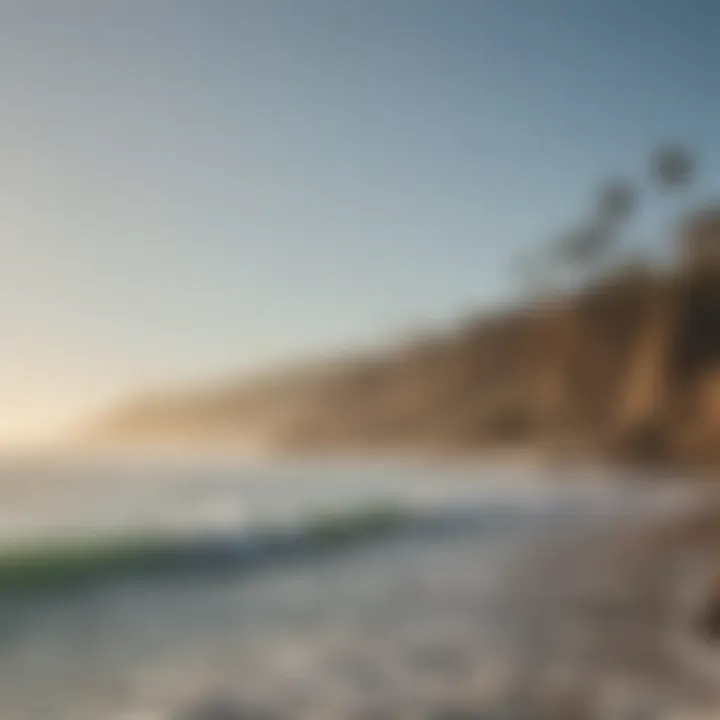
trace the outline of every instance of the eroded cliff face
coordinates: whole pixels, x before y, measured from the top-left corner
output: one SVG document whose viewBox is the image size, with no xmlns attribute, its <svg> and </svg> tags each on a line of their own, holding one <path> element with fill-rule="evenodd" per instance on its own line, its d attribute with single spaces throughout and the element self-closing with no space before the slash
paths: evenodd
<svg viewBox="0 0 720 720">
<path fill-rule="evenodd" d="M 667 351 L 668 365 L 665 381 L 667 391 L 663 419 L 671 454 L 682 459 L 720 459 L 720 405 L 718 393 L 720 386 L 720 274 L 717 266 L 708 266 L 681 277 L 676 291 L 675 310 Z"/>
<path fill-rule="evenodd" d="M 542 371 L 535 377 L 534 394 L 542 399 L 536 404 L 538 440 L 572 449 L 584 448 L 614 458 L 663 462 L 702 463 L 720 461 L 720 266 L 710 265 L 685 269 L 671 278 L 633 277 L 618 278 L 568 300 L 566 306 L 550 311 L 550 319 L 539 317 L 533 356 L 541 358 Z"/>
<path fill-rule="evenodd" d="M 156 400 L 116 414 L 97 425 L 95 437 L 133 440 L 160 435 L 167 439 L 182 434 L 183 442 L 251 438 L 277 450 L 306 451 L 377 449 L 469 450 L 502 447 L 530 447 L 639 460 L 706 462 L 720 460 L 720 267 L 711 264 L 685 269 L 671 279 L 641 272 L 617 276 L 577 294 L 474 320 L 411 345 L 263 379 L 217 388 L 212 392 Z"/>
</svg>

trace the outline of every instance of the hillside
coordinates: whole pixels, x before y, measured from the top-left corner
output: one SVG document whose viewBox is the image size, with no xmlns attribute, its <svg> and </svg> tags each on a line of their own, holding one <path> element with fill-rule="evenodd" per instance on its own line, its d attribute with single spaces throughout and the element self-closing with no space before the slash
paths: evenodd
<svg viewBox="0 0 720 720">
<path fill-rule="evenodd" d="M 133 443 L 140 442 L 223 443 L 240 446 L 261 446 L 281 452 L 316 452 L 364 449 L 455 451 L 518 447 L 656 461 L 716 463 L 720 458 L 720 267 L 701 264 L 670 277 L 641 271 L 618 274 L 572 295 L 478 318 L 417 343 L 350 360 L 342 359 L 214 388 L 147 399 L 116 410 L 96 423 L 90 434 L 95 442 Z"/>
</svg>

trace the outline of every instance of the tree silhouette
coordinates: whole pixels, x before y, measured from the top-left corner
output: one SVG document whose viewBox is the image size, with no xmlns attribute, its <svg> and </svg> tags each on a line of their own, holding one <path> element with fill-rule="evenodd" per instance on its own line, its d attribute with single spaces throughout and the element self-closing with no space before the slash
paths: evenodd
<svg viewBox="0 0 720 720">
<path fill-rule="evenodd" d="M 651 159 L 651 169 L 653 177 L 664 190 L 677 190 L 689 184 L 694 173 L 694 161 L 690 154 L 682 148 L 674 146 L 667 146 L 656 151 Z"/>
<path fill-rule="evenodd" d="M 565 234 L 558 243 L 556 249 L 556 256 L 559 261 L 570 267 L 581 269 L 597 261 L 607 248 L 611 241 L 611 236 L 608 230 L 601 223 L 596 222 L 578 226 Z"/>
<path fill-rule="evenodd" d="M 623 240 L 627 240 L 627 226 L 638 208 L 638 192 L 629 182 L 616 178 L 605 183 L 599 190 L 595 204 L 589 216 L 551 242 L 545 256 L 550 268 L 557 272 L 570 272 L 576 279 L 579 272 L 582 280 L 587 280 L 601 265 Z M 680 146 L 669 145 L 659 148 L 651 155 L 650 162 L 651 177 L 656 187 L 668 192 L 676 192 L 690 184 L 695 172 L 695 163 L 691 154 Z M 532 261 L 526 257 L 521 266 L 521 274 L 528 283 L 536 284 L 539 267 L 537 258 Z"/>
<path fill-rule="evenodd" d="M 599 222 L 615 225 L 627 221 L 634 212 L 636 205 L 636 195 L 634 189 L 627 183 L 623 181 L 611 181 L 601 188 L 598 200 L 597 212 Z"/>
</svg>

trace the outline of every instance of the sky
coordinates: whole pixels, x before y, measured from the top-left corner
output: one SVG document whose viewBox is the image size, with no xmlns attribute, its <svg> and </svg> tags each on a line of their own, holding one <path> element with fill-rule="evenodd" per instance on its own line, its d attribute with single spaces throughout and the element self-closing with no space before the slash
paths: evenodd
<svg viewBox="0 0 720 720">
<path fill-rule="evenodd" d="M 720 196 L 720 170 L 719 5 L 715 0 L 98 0 L 0 0 L 0 444 L 36 440 L 138 391 L 251 372 L 255 368 L 358 346 L 449 321 L 476 308 L 490 307 L 523 291 L 511 259 L 540 246 L 588 205 L 600 180 L 618 173 L 643 183 L 647 153 L 661 141 L 679 142 L 703 154 L 699 182 L 705 193 Z"/>
</svg>

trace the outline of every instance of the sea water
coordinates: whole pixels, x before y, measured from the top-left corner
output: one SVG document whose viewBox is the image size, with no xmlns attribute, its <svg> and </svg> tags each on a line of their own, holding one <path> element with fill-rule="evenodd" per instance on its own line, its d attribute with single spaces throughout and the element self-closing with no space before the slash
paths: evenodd
<svg viewBox="0 0 720 720">
<path fill-rule="evenodd" d="M 311 546 L 289 558 L 265 552 L 261 561 L 224 564 L 218 571 L 133 574 L 83 586 L 0 596 L 0 714 L 1 718 L 66 720 L 231 718 L 480 717 L 480 711 L 500 713 L 529 683 L 517 679 L 527 670 L 527 646 L 533 637 L 518 630 L 538 602 L 525 606 L 515 570 L 558 542 L 561 547 L 678 507 L 687 494 L 672 484 L 649 485 L 592 472 L 559 475 L 527 465 L 391 461 L 243 462 L 233 459 L 95 457 L 7 460 L 0 469 L 0 528 L 3 546 L 152 534 L 187 543 L 218 536 L 246 548 L 269 527 L 298 532 L 310 517 L 383 503 L 402 508 L 412 520 L 398 530 L 315 553 Z M 651 684 L 645 671 L 636 677 L 615 678 L 616 695 L 626 698 L 626 709 L 607 710 L 599 717 L 627 717 L 666 681 Z M 527 710 L 523 717 L 542 717 L 539 700 Z M 569 675 L 565 683 L 577 695 L 580 681 Z"/>
</svg>

